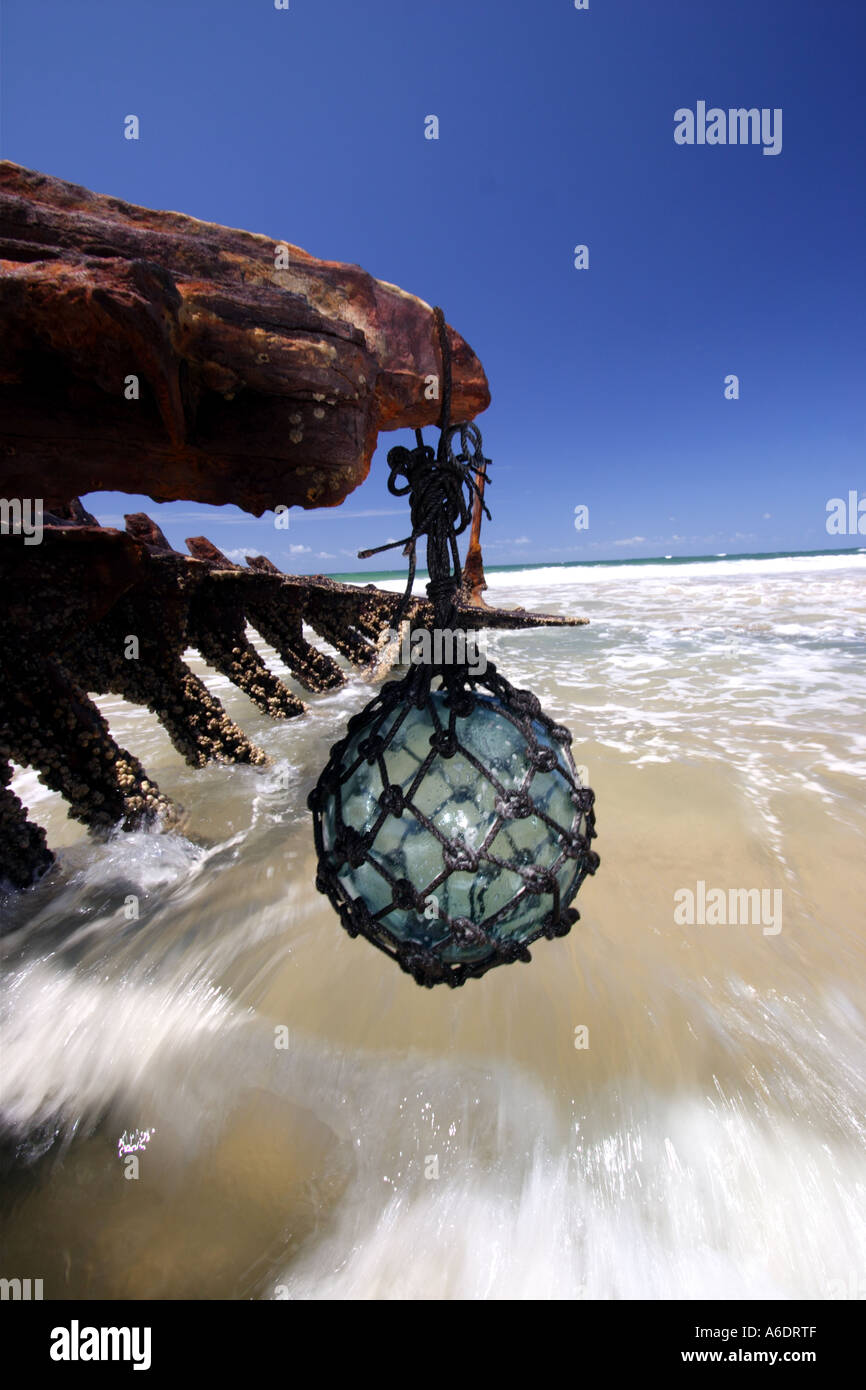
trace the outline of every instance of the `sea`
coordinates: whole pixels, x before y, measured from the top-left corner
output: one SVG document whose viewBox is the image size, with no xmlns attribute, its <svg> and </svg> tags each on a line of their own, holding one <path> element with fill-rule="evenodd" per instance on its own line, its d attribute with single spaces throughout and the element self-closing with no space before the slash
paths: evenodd
<svg viewBox="0 0 866 1390">
<path fill-rule="evenodd" d="M 309 696 L 305 718 L 273 723 L 191 651 L 188 661 L 271 758 L 270 766 L 187 768 L 152 715 L 113 696 L 98 699 L 115 736 L 186 811 L 178 830 L 89 837 L 29 769 L 17 769 L 14 787 L 59 854 L 54 870 L 30 891 L 2 895 L 0 949 L 0 1243 L 3 1277 L 42 1278 L 45 1298 L 196 1299 L 834 1299 L 866 1297 L 866 1168 L 864 1162 L 866 1003 L 866 553 L 851 551 L 488 569 L 488 602 L 590 619 L 587 627 L 489 633 L 487 657 L 572 731 L 574 755 L 595 791 L 600 869 L 582 885 L 571 935 L 534 945 L 531 963 L 500 968 L 458 990 L 424 990 L 362 939 L 350 939 L 314 885 L 315 860 L 307 795 L 348 720 L 379 688 L 354 669 L 341 690 Z M 734 894 L 761 912 L 704 911 Z M 349 576 L 401 590 L 401 575 Z M 273 670 L 286 674 L 277 654 L 258 643 Z"/>
</svg>

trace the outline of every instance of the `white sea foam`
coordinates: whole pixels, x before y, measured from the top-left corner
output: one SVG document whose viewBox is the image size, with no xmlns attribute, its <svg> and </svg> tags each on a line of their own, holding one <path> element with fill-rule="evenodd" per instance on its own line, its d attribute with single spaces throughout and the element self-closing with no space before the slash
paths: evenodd
<svg viewBox="0 0 866 1390">
<path fill-rule="evenodd" d="M 742 1116 L 714 1114 L 700 1096 L 677 1100 L 650 1095 L 655 1111 L 651 1124 L 613 1132 L 607 1142 L 586 1148 L 576 1139 L 572 1152 L 550 1153 L 541 1142 L 531 1146 L 508 1173 L 478 1166 L 465 1177 L 446 1172 L 423 1187 L 390 1191 L 379 1206 L 347 1196 L 334 1230 L 276 1278 L 288 1297 L 299 1299 L 659 1299 L 827 1298 L 835 1281 L 860 1268 L 865 1233 L 858 1198 L 860 1162 L 854 1149 L 829 1147 L 794 1123 L 768 1134 Z"/>
<path fill-rule="evenodd" d="M 151 984 L 119 978 L 110 981 L 52 966 L 48 961 L 36 961 L 5 974 L 0 982 L 0 1052 L 4 1058 L 0 1086 L 0 1112 L 6 1125 L 25 1134 L 40 1126 L 52 1123 L 69 1132 L 93 1122 L 111 1103 L 139 1098 L 144 1087 L 153 1085 L 159 1072 L 178 1074 L 178 1068 L 192 1066 L 198 1056 L 237 1023 L 237 1015 L 224 994 L 205 982 Z"/>
<path fill-rule="evenodd" d="M 261 1296 L 313 1299 L 433 1299 L 823 1298 L 863 1262 L 866 1222 L 860 1197 L 862 1124 L 858 1055 L 863 1042 L 863 1019 L 842 993 L 829 1002 L 821 1038 L 803 1012 L 781 997 L 761 1008 L 753 990 L 735 984 L 710 1023 L 737 1044 L 742 1031 L 782 1043 L 798 1061 L 788 1074 L 767 1075 L 774 1101 L 719 1085 L 714 1095 L 618 1082 L 571 1101 L 571 1119 L 564 1118 L 539 1081 L 504 1063 L 486 1067 L 422 1057 L 348 1056 L 299 1036 L 284 1060 L 263 1045 L 269 1030 L 206 984 L 88 979 L 40 962 L 8 978 L 0 996 L 0 1037 L 5 1063 L 0 1101 L 6 1121 L 26 1132 L 39 1123 L 87 1129 L 109 1108 L 114 1116 L 159 1117 L 151 1155 L 176 1167 L 204 1163 L 233 1107 L 254 1093 L 312 1108 L 352 1151 L 348 1184 L 333 1217 L 288 1265 L 277 1266 L 255 1291 Z M 826 1085 L 826 1056 L 837 1057 L 837 1080 Z M 430 1156 L 437 1158 L 436 1177 L 428 1177 Z"/>
<path fill-rule="evenodd" d="M 541 565 L 518 569 L 484 571 L 488 589 L 513 588 L 524 590 L 528 587 L 592 586 L 621 583 L 638 584 L 707 578 L 722 582 L 727 579 L 754 576 L 833 574 L 848 570 L 863 572 L 866 568 L 866 553 L 845 553 L 837 555 L 792 555 L 788 556 L 728 558 L 711 560 L 660 560 L 628 565 L 609 564 Z M 378 587 L 394 592 L 405 590 L 405 579 L 389 578 L 377 582 Z M 427 578 L 418 576 L 413 585 L 413 594 L 424 597 Z M 345 581 L 362 585 L 370 582 L 366 576 Z"/>
<path fill-rule="evenodd" d="M 271 724 L 192 652 L 191 662 L 273 759 L 272 767 L 185 769 L 150 716 L 116 699 L 101 701 L 115 735 L 189 811 L 183 834 L 121 836 L 91 843 L 28 771 L 16 773 L 15 790 L 65 838 L 52 878 L 6 905 L 0 996 L 1 1116 L 19 1137 L 49 1126 L 71 1142 L 112 1113 L 112 1145 L 125 1128 L 158 1125 L 143 1162 L 203 1174 L 204 1152 L 251 1096 L 293 1104 L 328 1126 L 347 1155 L 345 1189 L 290 1259 L 282 1246 L 248 1296 L 426 1298 L 826 1297 L 835 1282 L 866 1276 L 863 1193 L 862 954 L 854 928 L 861 898 L 866 764 L 866 554 L 664 565 L 534 569 L 487 575 L 498 601 L 591 618 L 589 627 L 491 633 L 489 655 L 514 684 L 531 688 L 575 736 L 575 757 L 603 775 L 599 814 L 601 865 L 577 940 L 543 944 L 563 962 L 533 996 L 535 975 L 472 984 L 443 1001 L 419 991 L 403 1014 L 410 983 L 360 941 L 347 941 L 314 887 L 305 798 L 333 740 L 374 691 L 355 674 L 341 690 L 311 697 L 306 719 Z M 785 888 L 785 927 L 779 938 L 679 937 L 643 913 L 658 880 L 710 844 L 705 875 L 740 872 L 737 854 Z M 241 1224 L 259 1209 L 259 1155 L 228 1150 L 229 1190 Z M 601 999 L 586 1073 L 569 1030 Z M 545 1056 L 521 1067 L 508 1050 L 540 1036 Z M 289 1051 L 274 1051 L 275 1019 L 292 1029 Z M 141 897 L 141 920 L 123 921 L 125 894 Z M 65 1236 L 74 1265 L 90 1268 L 72 1233 Z M 437 1155 L 439 1178 L 424 1177 L 428 1156 Z M 468 1044 L 463 1034 L 473 1017 L 484 1023 Z"/>
</svg>

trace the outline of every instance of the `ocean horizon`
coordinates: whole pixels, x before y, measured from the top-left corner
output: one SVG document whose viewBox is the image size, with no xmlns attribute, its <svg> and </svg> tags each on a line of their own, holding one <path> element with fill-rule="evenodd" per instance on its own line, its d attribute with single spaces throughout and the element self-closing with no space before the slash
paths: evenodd
<svg viewBox="0 0 866 1390">
<path fill-rule="evenodd" d="M 791 550 L 763 552 L 712 553 L 684 556 L 663 555 L 651 557 L 556 561 L 526 561 L 505 565 L 484 563 L 485 578 L 489 581 L 490 576 L 542 572 L 630 569 L 639 569 L 655 566 L 681 566 L 731 564 L 760 561 L 787 561 L 804 559 L 849 558 L 866 555 L 866 546 L 860 547 L 838 547 L 805 551 Z M 327 572 L 327 577 L 341 582 L 386 585 L 394 582 L 404 589 L 407 571 L 395 568 L 372 571 L 339 571 Z M 416 582 L 428 579 L 426 567 L 419 566 L 416 572 Z"/>
</svg>

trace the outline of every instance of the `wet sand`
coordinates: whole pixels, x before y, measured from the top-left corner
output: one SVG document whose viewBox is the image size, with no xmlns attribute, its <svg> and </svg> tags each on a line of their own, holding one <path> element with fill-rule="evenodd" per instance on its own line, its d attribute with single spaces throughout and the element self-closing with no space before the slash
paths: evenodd
<svg viewBox="0 0 866 1390">
<path fill-rule="evenodd" d="M 185 769 L 153 719 L 115 699 L 100 700 L 116 736 L 189 811 L 184 836 L 133 835 L 94 845 L 26 772 L 21 794 L 64 854 L 49 882 L 6 904 L 2 987 L 3 1113 L 26 1157 L 9 1173 L 0 1221 L 4 1274 L 44 1278 L 46 1297 L 829 1297 L 866 1274 L 863 1143 L 866 817 L 861 794 L 866 732 L 866 568 L 773 570 L 755 563 L 754 573 L 562 582 L 541 571 L 496 587 L 496 601 L 589 614 L 591 629 L 496 636 L 489 652 L 515 685 L 530 684 L 551 714 L 569 725 L 597 796 L 599 871 L 579 893 L 580 920 L 568 938 L 533 947 L 533 963 L 500 969 L 460 990 L 422 990 L 364 941 L 349 939 L 313 885 L 314 861 L 305 798 L 346 718 L 374 693 L 356 676 L 346 690 L 314 699 L 308 720 L 273 725 L 211 672 L 205 676 L 243 728 L 272 753 L 274 768 Z M 700 881 L 709 887 L 782 890 L 782 927 L 677 925 L 673 894 Z M 136 1127 L 154 1130 L 133 1182 L 116 1154 L 119 1135 Z M 139 896 L 139 921 L 123 918 L 127 895 Z M 274 1046 L 277 1027 L 288 1027 L 289 1048 Z"/>
</svg>

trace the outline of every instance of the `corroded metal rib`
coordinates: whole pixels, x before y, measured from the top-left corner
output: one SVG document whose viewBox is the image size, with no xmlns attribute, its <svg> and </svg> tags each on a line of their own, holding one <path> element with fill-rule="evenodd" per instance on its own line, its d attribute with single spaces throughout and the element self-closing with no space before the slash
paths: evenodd
<svg viewBox="0 0 866 1390">
<path fill-rule="evenodd" d="M 381 676 L 381 635 L 397 621 L 402 595 L 326 578 L 285 575 L 266 557 L 253 557 L 246 568 L 233 563 L 203 536 L 187 541 L 190 556 L 174 551 L 156 524 L 144 514 L 129 514 L 124 533 L 100 527 L 76 499 L 50 518 L 40 548 L 27 548 L 20 537 L 4 537 L 0 563 L 10 601 L 0 618 L 0 663 L 2 667 L 0 768 L 10 761 L 35 767 L 46 784 L 64 795 L 73 816 L 96 830 L 174 820 L 179 814 L 132 755 L 117 747 L 100 712 L 87 694 L 117 694 L 152 711 L 186 761 L 197 768 L 212 760 L 264 764 L 267 759 L 182 659 L 190 646 L 272 717 L 297 717 L 305 704 L 266 664 L 247 635 L 248 625 L 277 651 L 299 684 L 314 693 L 336 688 L 347 677 L 337 661 L 305 640 L 305 623 L 352 664 Z M 42 831 L 28 822 L 6 779 L 0 787 L 0 874 L 17 885 L 43 872 L 50 858 Z M 463 604 L 458 609 L 465 627 L 578 626 L 585 620 Z M 415 627 L 433 624 L 432 606 L 425 600 L 412 599 L 406 613 Z M 21 656 L 15 635 L 25 626 L 40 657 Z M 36 582 L 47 601 L 35 607 L 27 599 Z"/>
</svg>

